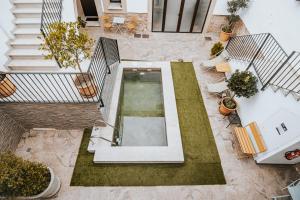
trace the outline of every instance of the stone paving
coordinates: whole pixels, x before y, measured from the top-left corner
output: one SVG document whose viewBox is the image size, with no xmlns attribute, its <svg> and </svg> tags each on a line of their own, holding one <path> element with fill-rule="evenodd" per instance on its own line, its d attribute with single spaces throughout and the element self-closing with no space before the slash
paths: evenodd
<svg viewBox="0 0 300 200">
<path fill-rule="evenodd" d="M 239 150 L 235 141 L 232 135 L 232 127 L 226 128 L 228 122 L 218 113 L 217 104 L 218 98 L 208 94 L 205 85 L 208 82 L 216 82 L 224 75 L 213 72 L 207 72 L 201 69 L 199 65 L 201 60 L 208 58 L 209 49 L 213 43 L 212 41 L 206 41 L 203 35 L 197 34 L 150 33 L 150 39 L 135 39 L 130 36 L 113 36 L 119 38 L 120 54 L 122 59 L 151 60 L 176 60 L 181 59 L 193 61 L 195 69 L 215 138 L 227 184 L 223 185 L 178 186 L 134 187 L 71 187 L 69 186 L 74 165 L 78 151 L 82 134 L 82 130 L 59 131 L 52 130 L 44 131 L 35 131 L 36 134 L 21 141 L 17 150 L 17 154 L 29 159 L 41 161 L 53 168 L 62 181 L 62 187 L 57 199 L 109 199 L 113 200 L 118 199 L 150 200 L 155 199 L 182 199 L 191 200 L 189 199 L 206 200 L 210 199 L 217 200 L 258 200 L 269 199 L 272 195 L 285 193 L 280 190 L 290 182 L 300 177 L 293 166 L 267 165 L 256 165 L 253 159 L 238 159 L 238 154 Z M 95 28 L 88 31 L 95 37 L 103 34 Z"/>
</svg>

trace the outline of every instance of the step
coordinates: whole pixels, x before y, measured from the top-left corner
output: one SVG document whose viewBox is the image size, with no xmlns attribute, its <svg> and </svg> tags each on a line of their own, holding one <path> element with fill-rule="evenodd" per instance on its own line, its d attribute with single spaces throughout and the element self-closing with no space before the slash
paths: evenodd
<svg viewBox="0 0 300 200">
<path fill-rule="evenodd" d="M 47 54 L 47 52 L 44 52 L 38 49 L 13 49 L 7 54 L 14 59 L 16 58 L 21 59 L 43 59 L 45 54 L 46 56 Z"/>
<path fill-rule="evenodd" d="M 39 18 L 18 18 L 15 20 L 15 24 L 20 25 L 24 25 L 22 24 L 27 25 L 36 24 L 40 25 L 41 21 L 41 19 Z"/>
<path fill-rule="evenodd" d="M 14 8 L 12 12 L 15 14 L 40 14 L 42 13 L 42 9 L 40 8 Z"/>
<path fill-rule="evenodd" d="M 294 98 L 298 101 L 300 100 L 300 93 L 293 92 L 292 94 Z"/>
<path fill-rule="evenodd" d="M 43 3 L 43 0 L 14 0 L 13 3 L 16 4 L 39 4 Z"/>
<path fill-rule="evenodd" d="M 37 39 L 16 39 L 11 42 L 11 45 L 16 46 L 18 45 L 25 46 L 40 45 L 43 41 L 41 39 L 35 38 Z"/>
<path fill-rule="evenodd" d="M 53 68 L 57 67 L 57 63 L 53 60 L 43 60 L 45 59 L 37 60 L 33 60 L 29 62 L 27 61 L 29 60 L 24 60 L 20 59 L 20 60 L 15 59 L 8 63 L 8 67 L 14 68 L 18 67 L 19 68 L 24 67 L 28 68 L 31 67 L 35 68 L 40 67 L 48 67 L 46 68 L 53 67 Z"/>
<path fill-rule="evenodd" d="M 41 33 L 39 28 L 18 28 L 14 30 L 13 33 L 13 34 L 20 35 L 40 35 Z"/>
</svg>

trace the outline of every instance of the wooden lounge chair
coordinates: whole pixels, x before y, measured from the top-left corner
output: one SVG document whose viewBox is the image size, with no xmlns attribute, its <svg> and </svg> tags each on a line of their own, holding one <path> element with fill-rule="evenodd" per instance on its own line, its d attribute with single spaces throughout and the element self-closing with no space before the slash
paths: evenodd
<svg viewBox="0 0 300 200">
<path fill-rule="evenodd" d="M 261 134 L 260 133 L 256 123 L 254 122 L 251 123 L 244 127 L 236 127 L 234 130 L 234 132 L 238 140 L 241 150 L 246 156 L 247 157 L 251 157 L 257 154 L 258 153 L 264 152 L 267 150 L 265 145 Z M 254 139 L 254 141 L 252 140 L 251 139 L 248 131 L 247 128 L 249 128 L 252 135 Z M 254 147 L 253 143 L 255 143 L 257 148 Z"/>
<path fill-rule="evenodd" d="M 204 68 L 208 70 L 213 69 L 215 69 L 215 66 L 219 64 L 229 60 L 229 56 L 227 52 L 225 51 L 227 50 L 223 50 L 221 54 L 218 56 L 212 59 L 208 60 L 202 61 L 200 65 Z"/>
</svg>

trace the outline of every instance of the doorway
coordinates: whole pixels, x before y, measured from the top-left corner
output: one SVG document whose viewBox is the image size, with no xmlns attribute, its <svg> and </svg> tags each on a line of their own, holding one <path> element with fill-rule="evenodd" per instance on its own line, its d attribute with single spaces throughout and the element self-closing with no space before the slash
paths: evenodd
<svg viewBox="0 0 300 200">
<path fill-rule="evenodd" d="M 152 19 L 152 32 L 170 32 L 191 33 L 202 33 L 208 12 L 212 0 L 153 0 Z"/>
<path fill-rule="evenodd" d="M 86 18 L 86 21 L 98 21 L 98 13 L 96 8 L 95 1 L 93 0 L 80 0 L 83 11 Z"/>
</svg>

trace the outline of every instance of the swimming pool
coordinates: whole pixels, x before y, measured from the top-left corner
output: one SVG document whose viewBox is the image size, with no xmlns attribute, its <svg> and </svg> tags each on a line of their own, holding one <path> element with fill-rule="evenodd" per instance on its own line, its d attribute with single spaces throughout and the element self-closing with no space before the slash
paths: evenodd
<svg viewBox="0 0 300 200">
<path fill-rule="evenodd" d="M 164 104 L 163 100 L 162 83 L 161 71 L 158 69 L 124 69 L 119 99 L 118 114 L 117 112 L 116 126 L 117 130 L 114 131 L 114 141 L 119 146 L 167 146 L 167 138 L 165 120 Z"/>
</svg>

